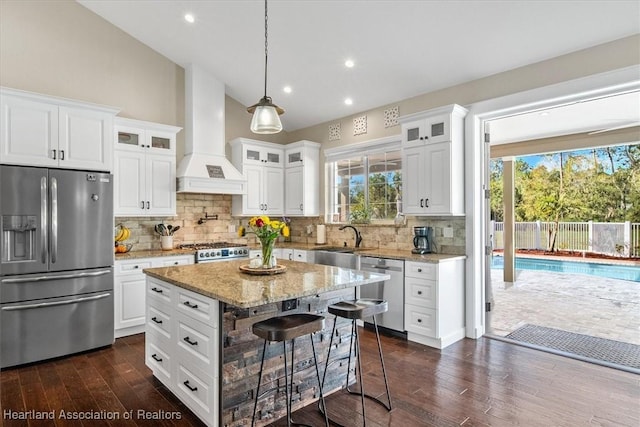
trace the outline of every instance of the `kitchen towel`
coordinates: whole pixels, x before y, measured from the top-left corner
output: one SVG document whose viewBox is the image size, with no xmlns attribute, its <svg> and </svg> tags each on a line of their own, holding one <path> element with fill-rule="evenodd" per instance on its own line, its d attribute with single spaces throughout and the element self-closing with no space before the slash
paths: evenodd
<svg viewBox="0 0 640 427">
<path fill-rule="evenodd" d="M 317 226 L 317 236 L 316 243 L 319 244 L 325 244 L 326 242 L 326 234 L 325 225 L 321 224 Z"/>
</svg>

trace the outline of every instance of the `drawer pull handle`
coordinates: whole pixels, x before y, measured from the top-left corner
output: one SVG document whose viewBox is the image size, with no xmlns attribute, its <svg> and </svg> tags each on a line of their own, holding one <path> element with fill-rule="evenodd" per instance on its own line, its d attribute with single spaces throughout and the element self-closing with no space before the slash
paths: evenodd
<svg viewBox="0 0 640 427">
<path fill-rule="evenodd" d="M 176 261 L 175 260 L 174 265 L 178 265 L 179 263 L 180 262 Z"/>
<path fill-rule="evenodd" d="M 137 265 L 133 266 L 134 269 L 138 269 L 139 267 L 139 265 Z"/>
<path fill-rule="evenodd" d="M 197 341 L 191 341 L 189 336 L 188 336 L 183 339 L 183 340 L 189 344 L 193 346 L 199 345 Z"/>
<path fill-rule="evenodd" d="M 190 386 L 189 381 L 187 380 L 182 383 L 189 389 L 189 390 L 193 392 L 197 391 L 197 389 L 199 388 Z"/>
<path fill-rule="evenodd" d="M 417 269 L 418 272 L 422 272 L 422 269 L 420 268 Z"/>
<path fill-rule="evenodd" d="M 422 319 L 418 318 L 417 321 L 418 323 L 422 323 Z"/>
<path fill-rule="evenodd" d="M 154 353 L 151 357 L 158 362 L 162 362 L 163 359 L 159 357 L 155 354 Z"/>
<path fill-rule="evenodd" d="M 193 309 L 197 309 L 198 307 L 198 305 L 196 304 L 192 304 L 188 301 L 185 301 L 184 304 L 186 306 Z"/>
<path fill-rule="evenodd" d="M 162 324 L 163 322 L 162 320 L 158 320 L 157 317 L 153 317 L 151 320 L 158 324 Z"/>
<path fill-rule="evenodd" d="M 152 291 L 156 292 L 157 293 L 163 293 L 163 290 L 161 289 L 159 289 L 155 287 L 151 289 L 153 290 Z"/>
</svg>

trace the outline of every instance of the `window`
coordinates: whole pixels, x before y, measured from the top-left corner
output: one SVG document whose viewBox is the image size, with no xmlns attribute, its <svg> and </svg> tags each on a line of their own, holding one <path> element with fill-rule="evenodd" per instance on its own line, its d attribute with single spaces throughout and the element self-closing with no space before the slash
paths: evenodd
<svg viewBox="0 0 640 427">
<path fill-rule="evenodd" d="M 401 151 L 398 144 L 386 144 L 382 147 L 375 149 L 358 145 L 359 149 L 337 155 L 332 153 L 326 153 L 330 174 L 330 194 L 328 198 L 331 208 L 327 220 L 334 223 L 354 223 L 381 222 L 393 220 L 399 212 L 402 212 L 401 201 L 402 175 Z"/>
</svg>

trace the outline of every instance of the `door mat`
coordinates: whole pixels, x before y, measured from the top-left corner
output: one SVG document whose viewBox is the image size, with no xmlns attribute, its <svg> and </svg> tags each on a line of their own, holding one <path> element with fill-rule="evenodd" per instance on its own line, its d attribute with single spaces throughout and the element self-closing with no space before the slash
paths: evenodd
<svg viewBox="0 0 640 427">
<path fill-rule="evenodd" d="M 640 369 L 640 345 L 633 344 L 575 333 L 552 328 L 526 324 L 506 336 L 506 338 L 581 356 L 587 358 L 623 366 Z"/>
</svg>

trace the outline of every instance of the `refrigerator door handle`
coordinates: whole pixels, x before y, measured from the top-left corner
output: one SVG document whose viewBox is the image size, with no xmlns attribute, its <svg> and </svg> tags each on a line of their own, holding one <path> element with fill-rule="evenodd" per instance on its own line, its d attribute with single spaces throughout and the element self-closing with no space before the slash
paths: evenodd
<svg viewBox="0 0 640 427">
<path fill-rule="evenodd" d="M 51 178 L 51 243 L 50 247 L 51 255 L 51 262 L 54 263 L 57 261 L 58 227 L 58 193 L 57 178 Z"/>
<path fill-rule="evenodd" d="M 41 262 L 46 264 L 47 260 L 47 253 L 48 231 L 48 196 L 47 177 L 43 176 L 40 183 L 41 201 L 41 228 L 42 232 L 41 243 Z"/>
<path fill-rule="evenodd" d="M 47 307 L 73 304 L 90 301 L 101 299 L 111 295 L 107 293 L 94 296 L 61 301 L 57 302 L 41 303 L 22 305 L 10 306 L 2 307 L 2 310 L 9 311 L 30 309 Z"/>
<path fill-rule="evenodd" d="M 98 271 L 90 272 L 86 272 L 71 274 L 56 275 L 33 277 L 25 277 L 5 279 L 0 280 L 1 284 L 17 283 L 36 282 L 53 280 L 66 279 L 70 279 L 88 277 L 94 277 L 109 274 L 111 270 L 100 270 Z"/>
</svg>

